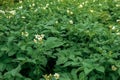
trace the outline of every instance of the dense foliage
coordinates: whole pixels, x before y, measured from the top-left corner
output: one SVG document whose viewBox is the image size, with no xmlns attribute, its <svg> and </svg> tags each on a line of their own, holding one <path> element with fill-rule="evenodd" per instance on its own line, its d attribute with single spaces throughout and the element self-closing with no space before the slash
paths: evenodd
<svg viewBox="0 0 120 80">
<path fill-rule="evenodd" d="M 0 80 L 58 80 L 56 79 L 63 80 L 116 80 L 120 79 L 120 0 L 22 0 L 24 1 L 18 0 L 15 2 L 12 0 L 8 3 L 3 0 L 4 2 L 0 4 Z"/>
</svg>

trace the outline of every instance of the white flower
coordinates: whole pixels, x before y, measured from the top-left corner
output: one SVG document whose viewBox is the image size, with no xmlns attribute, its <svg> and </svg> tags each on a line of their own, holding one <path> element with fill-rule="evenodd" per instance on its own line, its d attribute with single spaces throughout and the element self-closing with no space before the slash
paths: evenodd
<svg viewBox="0 0 120 80">
<path fill-rule="evenodd" d="M 83 5 L 87 2 L 82 2 L 82 6 Z"/>
<path fill-rule="evenodd" d="M 25 33 L 26 38 L 29 34 L 28 32 L 25 32 Z"/>
<path fill-rule="evenodd" d="M 38 41 L 42 41 L 42 37 L 36 38 L 38 39 Z"/>
<path fill-rule="evenodd" d="M 99 6 L 101 6 L 103 5 L 99 3 Z"/>
<path fill-rule="evenodd" d="M 117 29 L 116 32 L 119 32 L 119 29 Z"/>
<path fill-rule="evenodd" d="M 118 70 L 116 69 L 118 68 L 114 65 L 112 65 L 111 69 L 114 71 Z"/>
<path fill-rule="evenodd" d="M 45 10 L 48 8 L 49 4 L 45 4 L 47 5 L 42 8 Z"/>
<path fill-rule="evenodd" d="M 14 10 L 10 11 L 8 11 L 10 14 L 15 15 L 16 11 Z"/>
<path fill-rule="evenodd" d="M 29 33 L 27 32 L 22 32 L 22 36 L 28 37 Z"/>
<path fill-rule="evenodd" d="M 50 2 L 50 4 L 53 4 L 53 2 Z"/>
<path fill-rule="evenodd" d="M 46 4 L 46 7 L 50 6 L 48 5 L 50 4 Z"/>
<path fill-rule="evenodd" d="M 55 21 L 56 24 L 58 24 L 58 21 Z"/>
<path fill-rule="evenodd" d="M 71 10 L 70 14 L 72 15 L 73 13 Z"/>
<path fill-rule="evenodd" d="M 35 35 L 36 40 L 37 39 L 41 36 L 37 34 L 38 35 Z"/>
<path fill-rule="evenodd" d="M 43 34 L 41 34 L 41 36 L 43 39 L 45 35 Z"/>
<path fill-rule="evenodd" d="M 46 7 L 43 7 L 44 10 L 46 10 Z"/>
<path fill-rule="evenodd" d="M 120 19 L 119 19 L 117 20 L 116 21 L 116 22 L 120 22 Z"/>
<path fill-rule="evenodd" d="M 68 9 L 67 8 L 67 13 L 72 15 L 74 13 Z"/>
<path fill-rule="evenodd" d="M 84 6 L 81 4 L 80 3 L 79 8 L 82 8 Z"/>
<path fill-rule="evenodd" d="M 8 20 L 9 19 L 13 16 L 7 16 Z"/>
<path fill-rule="evenodd" d="M 19 3 L 22 3 L 22 0 L 20 0 Z"/>
<path fill-rule="evenodd" d="M 37 12 L 38 10 L 39 9 L 35 9 L 34 12 Z"/>
<path fill-rule="evenodd" d="M 89 1 L 85 1 L 86 5 L 88 2 Z"/>
<path fill-rule="evenodd" d="M 24 32 L 20 33 L 23 35 L 24 35 Z"/>
<path fill-rule="evenodd" d="M 38 40 L 34 39 L 34 42 L 37 43 L 37 41 Z"/>
<path fill-rule="evenodd" d="M 71 10 L 67 9 L 67 13 L 70 13 L 70 11 Z"/>
<path fill-rule="evenodd" d="M 54 74 L 55 79 L 59 79 L 60 75 L 57 73 Z"/>
<path fill-rule="evenodd" d="M 91 13 L 95 12 L 93 11 L 95 10 L 90 10 Z"/>
<path fill-rule="evenodd" d="M 112 30 L 115 30 L 116 29 L 114 25 L 112 28 Z"/>
<path fill-rule="evenodd" d="M 120 7 L 120 5 L 118 4 L 116 4 L 116 7 Z"/>
<path fill-rule="evenodd" d="M 68 22 L 71 24 L 73 24 L 73 21 L 71 20 Z"/>
<path fill-rule="evenodd" d="M 93 0 L 94 3 L 96 0 Z"/>
<path fill-rule="evenodd" d="M 35 6 L 34 2 L 32 5 L 33 6 Z"/>
<path fill-rule="evenodd" d="M 43 37 L 44 39 L 44 34 L 38 35 L 39 34 L 35 35 L 35 41 L 37 38 L 38 41 L 42 41 Z"/>
<path fill-rule="evenodd" d="M 20 6 L 19 8 L 18 6 L 18 9 L 22 9 L 23 7 L 24 6 Z"/>
<path fill-rule="evenodd" d="M 116 35 L 120 35 L 120 32 L 117 32 Z"/>
<path fill-rule="evenodd" d="M 0 9 L 0 13 L 5 14 L 5 11 L 1 10 Z"/>
<path fill-rule="evenodd" d="M 27 17 L 23 16 L 21 18 L 25 19 Z"/>
</svg>

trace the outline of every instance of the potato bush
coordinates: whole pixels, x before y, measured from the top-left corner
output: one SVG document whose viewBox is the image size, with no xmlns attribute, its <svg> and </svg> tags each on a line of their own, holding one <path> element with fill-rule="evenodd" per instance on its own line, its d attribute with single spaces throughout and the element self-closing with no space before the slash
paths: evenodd
<svg viewBox="0 0 120 80">
<path fill-rule="evenodd" d="M 5 0 L 3 4 L 1 0 L 0 9 L 0 80 L 119 80 L 120 78 L 120 0 L 16 0 L 12 0 L 9 3 Z"/>
</svg>

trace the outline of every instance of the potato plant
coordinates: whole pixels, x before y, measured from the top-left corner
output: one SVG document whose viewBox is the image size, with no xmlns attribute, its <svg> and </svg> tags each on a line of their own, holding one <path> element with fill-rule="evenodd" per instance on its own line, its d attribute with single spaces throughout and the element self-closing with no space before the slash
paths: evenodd
<svg viewBox="0 0 120 80">
<path fill-rule="evenodd" d="M 0 7 L 0 80 L 119 80 L 120 78 L 120 0 L 21 0 L 15 1 L 17 0 L 10 0 L 13 1 L 8 3 L 8 0 L 3 1 L 3 4 L 1 0 Z"/>
</svg>

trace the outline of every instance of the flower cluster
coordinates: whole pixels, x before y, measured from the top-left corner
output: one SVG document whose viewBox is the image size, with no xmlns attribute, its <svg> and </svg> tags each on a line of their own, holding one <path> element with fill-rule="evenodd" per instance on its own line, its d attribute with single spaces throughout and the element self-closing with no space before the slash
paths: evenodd
<svg viewBox="0 0 120 80">
<path fill-rule="evenodd" d="M 52 78 L 52 74 L 47 75 L 46 73 L 45 75 L 42 76 L 46 79 L 44 80 L 51 80 Z"/>
<path fill-rule="evenodd" d="M 44 34 L 39 35 L 37 34 L 36 33 L 34 40 L 35 43 L 39 42 L 43 42 L 42 41 L 44 37 Z"/>
<path fill-rule="evenodd" d="M 71 15 L 74 13 L 68 9 L 67 8 L 67 13 Z"/>
<path fill-rule="evenodd" d="M 22 32 L 22 34 L 21 32 L 22 36 L 28 37 L 29 35 L 29 33 L 27 32 Z"/>
<path fill-rule="evenodd" d="M 116 71 L 117 69 L 118 68 L 114 65 L 111 66 L 112 71 Z"/>
<path fill-rule="evenodd" d="M 53 78 L 56 80 L 58 80 L 60 77 L 61 76 L 57 73 L 56 72 L 53 76 L 52 74 L 46 75 L 48 74 L 42 76 L 46 79 L 44 80 L 53 80 Z"/>
<path fill-rule="evenodd" d="M 10 11 L 6 11 L 12 15 L 15 15 L 16 13 L 16 11 L 14 10 Z"/>
<path fill-rule="evenodd" d="M 49 6 L 49 4 L 46 4 L 45 8 L 44 6 L 43 9 L 46 10 Z"/>
<path fill-rule="evenodd" d="M 120 32 L 118 28 L 115 26 L 110 25 L 109 28 L 111 30 L 117 35 L 120 36 Z"/>
<path fill-rule="evenodd" d="M 5 14 L 5 11 L 1 10 L 0 11 L 1 14 Z"/>
<path fill-rule="evenodd" d="M 56 80 L 59 79 L 60 75 L 57 73 L 55 73 L 54 76 Z"/>
</svg>

